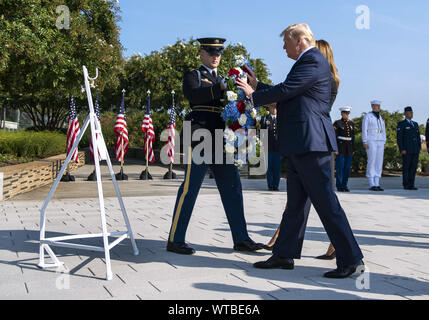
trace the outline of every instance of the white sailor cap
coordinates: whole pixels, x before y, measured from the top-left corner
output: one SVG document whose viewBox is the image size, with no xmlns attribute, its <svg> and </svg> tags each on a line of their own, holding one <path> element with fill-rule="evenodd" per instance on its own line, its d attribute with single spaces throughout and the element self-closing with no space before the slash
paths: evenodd
<svg viewBox="0 0 429 320">
<path fill-rule="evenodd" d="M 378 100 L 373 100 L 372 102 L 371 100 L 371 105 L 381 105 L 382 103 L 382 101 Z"/>
<path fill-rule="evenodd" d="M 351 112 L 352 107 L 350 106 L 347 106 L 339 108 L 340 111 L 343 112 Z"/>
</svg>

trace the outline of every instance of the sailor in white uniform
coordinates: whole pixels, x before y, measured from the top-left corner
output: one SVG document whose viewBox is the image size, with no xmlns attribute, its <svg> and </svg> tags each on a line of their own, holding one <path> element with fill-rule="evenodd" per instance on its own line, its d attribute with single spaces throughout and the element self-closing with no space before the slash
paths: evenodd
<svg viewBox="0 0 429 320">
<path fill-rule="evenodd" d="M 369 181 L 370 190 L 375 191 L 384 191 L 380 186 L 380 179 L 382 175 L 384 152 L 386 144 L 386 134 L 385 123 L 380 113 L 381 101 L 375 100 L 371 102 L 372 111 L 364 116 L 362 124 L 362 140 L 367 153 L 367 158 L 368 158 L 366 175 Z"/>
</svg>

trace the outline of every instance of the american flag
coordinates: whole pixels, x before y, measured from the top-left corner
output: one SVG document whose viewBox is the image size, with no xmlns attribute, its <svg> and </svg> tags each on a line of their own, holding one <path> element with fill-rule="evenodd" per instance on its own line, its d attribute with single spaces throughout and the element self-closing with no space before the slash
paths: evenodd
<svg viewBox="0 0 429 320">
<path fill-rule="evenodd" d="M 94 108 L 94 110 L 98 120 L 99 123 L 100 121 L 100 114 L 98 100 L 98 95 L 97 93 Z M 91 156 L 94 162 L 93 146 L 92 138 L 91 136 L 90 147 L 89 151 Z M 100 152 L 98 152 L 99 154 L 99 160 L 101 157 Z M 97 133 L 95 133 L 96 137 L 97 140 Z"/>
<path fill-rule="evenodd" d="M 124 156 L 128 149 L 129 145 L 127 125 L 125 117 L 124 94 L 123 94 L 120 108 L 119 113 L 117 116 L 115 124 L 114 131 L 117 136 L 115 147 L 115 151 L 117 161 L 122 161 Z M 122 142 L 123 144 L 123 153 L 122 150 Z"/>
<path fill-rule="evenodd" d="M 142 124 L 142 130 L 145 134 L 144 145 L 144 152 L 146 156 L 146 146 L 148 142 L 148 161 L 152 162 L 152 164 L 155 160 L 153 149 L 153 143 L 155 139 L 155 134 L 150 113 L 150 96 L 149 94 L 146 110 Z"/>
<path fill-rule="evenodd" d="M 170 160 L 170 163 L 174 163 L 175 140 L 175 113 L 174 94 L 173 97 L 172 107 L 170 119 L 167 128 L 168 132 L 167 149 L 167 153 Z"/>
<path fill-rule="evenodd" d="M 68 126 L 67 137 L 67 154 L 68 156 L 71 151 L 72 147 L 76 140 L 80 132 L 80 128 L 78 119 L 74 100 L 72 95 L 70 93 L 70 109 Z M 79 163 L 78 150 L 78 148 L 76 148 L 72 155 L 71 160 L 77 162 L 75 163 Z"/>
</svg>

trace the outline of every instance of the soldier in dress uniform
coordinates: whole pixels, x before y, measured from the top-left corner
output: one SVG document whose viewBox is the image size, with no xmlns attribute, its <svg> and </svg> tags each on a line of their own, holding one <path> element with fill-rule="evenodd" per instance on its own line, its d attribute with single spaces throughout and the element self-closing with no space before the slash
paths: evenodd
<svg viewBox="0 0 429 320">
<path fill-rule="evenodd" d="M 412 121 L 413 115 L 412 107 L 406 107 L 404 111 L 405 119 L 397 124 L 397 142 L 403 161 L 403 186 L 405 190 L 418 190 L 415 186 L 415 177 L 418 164 L 420 149 L 421 151 L 421 141 L 418 122 Z"/>
<path fill-rule="evenodd" d="M 429 153 L 429 118 L 426 122 L 426 146 L 428 150 Z"/>
<path fill-rule="evenodd" d="M 267 107 L 269 107 L 270 115 L 264 116 L 261 120 L 261 129 L 268 129 L 268 163 L 266 176 L 267 178 L 268 189 L 271 191 L 279 191 L 279 187 L 282 161 L 283 157 L 279 150 L 279 146 L 277 124 L 277 113 L 276 104 L 272 104 Z"/>
<path fill-rule="evenodd" d="M 364 146 L 366 150 L 368 159 L 366 175 L 368 179 L 371 191 L 384 191 L 380 186 L 380 179 L 382 175 L 384 152 L 386 145 L 386 134 L 385 123 L 380 113 L 381 101 L 375 100 L 371 102 L 372 112 L 367 113 L 364 117 L 362 123 L 362 138 Z"/>
<path fill-rule="evenodd" d="M 184 150 L 187 154 L 187 165 L 185 171 L 185 179 L 178 191 L 167 247 L 168 251 L 183 254 L 192 254 L 196 251 L 185 243 L 185 235 L 197 196 L 209 166 L 214 176 L 231 230 L 234 244 L 234 250 L 241 251 L 255 251 L 261 249 L 263 245 L 255 243 L 248 235 L 245 218 L 241 182 L 237 167 L 233 164 L 216 164 L 218 158 L 213 151 L 209 162 L 204 155 L 211 150 L 193 151 L 200 141 L 193 141 L 188 150 Z M 203 129 L 211 133 L 212 146 L 215 146 L 215 129 L 225 129 L 225 123 L 221 117 L 222 105 L 221 99 L 223 98 L 226 87 L 223 78 L 218 73 L 217 69 L 220 62 L 226 39 L 218 38 L 202 38 L 198 40 L 201 46 L 200 55 L 202 62 L 200 69 L 185 72 L 183 82 L 183 89 L 184 95 L 190 102 L 191 112 L 185 117 L 185 121 L 190 121 L 192 135 L 198 129 Z M 195 161 L 201 156 L 205 157 L 203 161 Z M 221 154 L 223 159 L 224 155 L 222 147 Z"/>
<path fill-rule="evenodd" d="M 340 108 L 342 118 L 334 122 L 334 129 L 335 129 L 338 147 L 338 152 L 336 152 L 336 187 L 339 192 L 350 192 L 348 185 L 348 178 L 349 178 L 352 161 L 352 157 L 354 153 L 354 140 L 355 142 L 354 123 L 350 119 L 351 106 Z"/>
</svg>

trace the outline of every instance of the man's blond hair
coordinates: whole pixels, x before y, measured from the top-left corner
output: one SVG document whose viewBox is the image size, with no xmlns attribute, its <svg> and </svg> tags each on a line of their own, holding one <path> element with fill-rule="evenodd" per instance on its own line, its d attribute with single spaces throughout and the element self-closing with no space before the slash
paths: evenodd
<svg viewBox="0 0 429 320">
<path fill-rule="evenodd" d="M 299 24 L 294 24 L 285 29 L 280 35 L 282 37 L 289 36 L 287 37 L 292 38 L 296 40 L 302 39 L 306 40 L 309 45 L 314 46 L 315 46 L 315 39 L 313 33 L 308 25 L 304 23 L 297 23 Z"/>
</svg>

